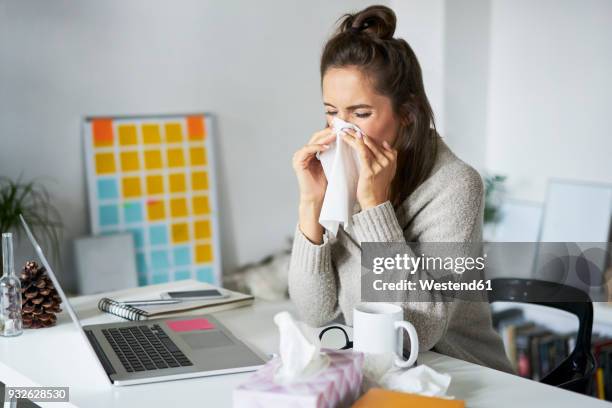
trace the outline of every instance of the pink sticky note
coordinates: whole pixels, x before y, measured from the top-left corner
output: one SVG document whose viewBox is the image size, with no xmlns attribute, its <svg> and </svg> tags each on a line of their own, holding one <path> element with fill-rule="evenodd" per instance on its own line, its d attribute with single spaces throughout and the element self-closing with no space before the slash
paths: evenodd
<svg viewBox="0 0 612 408">
<path fill-rule="evenodd" d="M 176 332 L 181 332 L 199 330 L 205 330 L 214 329 L 215 327 L 211 322 L 204 318 L 194 318 L 196 319 L 182 320 L 176 320 L 166 321 L 167 326 L 171 329 Z"/>
</svg>

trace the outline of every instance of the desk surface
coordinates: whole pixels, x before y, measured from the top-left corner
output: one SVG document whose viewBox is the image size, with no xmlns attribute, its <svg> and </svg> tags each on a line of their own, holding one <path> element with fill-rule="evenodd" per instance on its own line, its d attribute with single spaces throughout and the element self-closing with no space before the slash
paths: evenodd
<svg viewBox="0 0 612 408">
<path fill-rule="evenodd" d="M 194 406 L 199 403 L 208 407 L 231 407 L 232 390 L 248 377 L 248 373 L 165 382 L 124 387 L 112 387 L 98 367 L 87 346 L 65 312 L 59 316 L 57 325 L 51 328 L 36 330 L 27 330 L 17 338 L 0 338 L 0 380 L 11 386 L 37 385 L 54 386 L 70 386 L 70 404 L 38 403 L 42 406 L 59 407 L 83 406 L 88 408 Z M 604 407 L 611 408 L 612 404 L 487 368 L 429 351 L 419 354 L 419 363 L 424 363 L 439 371 L 451 374 L 452 379 L 448 394 L 467 401 L 468 407 L 582 407 Z M 235 335 L 252 346 L 266 353 L 276 352 L 278 348 L 278 335 L 272 319 L 275 313 L 282 310 L 294 310 L 289 301 L 278 303 L 258 301 L 252 307 L 231 310 L 215 314 Z M 72 298 L 71 302 L 84 324 L 102 323 L 122 319 L 98 312 L 96 305 L 100 295 Z M 197 281 L 182 281 L 145 288 L 134 289 L 108 294 L 112 296 L 123 295 L 137 296 L 190 287 L 197 287 Z"/>
</svg>

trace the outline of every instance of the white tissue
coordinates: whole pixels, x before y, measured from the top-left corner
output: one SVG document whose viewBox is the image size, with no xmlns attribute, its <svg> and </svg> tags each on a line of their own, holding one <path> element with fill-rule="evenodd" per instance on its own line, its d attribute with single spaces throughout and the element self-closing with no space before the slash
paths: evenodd
<svg viewBox="0 0 612 408">
<path fill-rule="evenodd" d="M 351 218 L 355 206 L 357 185 L 359 174 L 359 158 L 355 150 L 342 139 L 342 129 L 354 129 L 360 138 L 364 134 L 357 126 L 334 117 L 331 128 L 336 135 L 336 140 L 329 149 L 316 155 L 321 162 L 328 183 L 323 202 L 319 220 L 320 224 L 335 237 L 340 224 L 342 223 L 345 230 L 351 226 Z"/>
<path fill-rule="evenodd" d="M 299 323 L 294 320 L 290 313 L 285 311 L 276 314 L 274 317 L 274 323 L 278 326 L 280 335 L 280 341 L 279 352 L 281 363 L 275 375 L 275 381 L 282 383 L 289 383 L 308 378 L 312 376 L 327 366 L 328 360 L 324 353 L 320 353 L 320 340 L 309 331 L 300 327 Z"/>
<path fill-rule="evenodd" d="M 424 365 L 420 365 L 409 369 L 393 369 L 388 372 L 381 378 L 379 382 L 382 387 L 391 390 L 409 393 L 414 393 L 426 396 L 430 396 L 450 398 L 446 394 L 451 381 L 451 376 L 448 374 L 439 373 L 428 366 Z"/>
</svg>

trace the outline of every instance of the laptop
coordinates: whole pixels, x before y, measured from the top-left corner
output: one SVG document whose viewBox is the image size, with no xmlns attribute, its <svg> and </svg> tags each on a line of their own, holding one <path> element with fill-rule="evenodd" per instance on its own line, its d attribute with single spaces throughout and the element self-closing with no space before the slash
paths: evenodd
<svg viewBox="0 0 612 408">
<path fill-rule="evenodd" d="M 212 315 L 168 318 L 142 321 L 130 321 L 82 326 L 45 256 L 24 218 L 19 216 L 29 239 L 61 298 L 65 308 L 110 382 L 116 386 L 120 386 L 243 372 L 256 370 L 266 362 L 266 357 L 252 349 L 238 339 L 216 319 Z"/>
</svg>

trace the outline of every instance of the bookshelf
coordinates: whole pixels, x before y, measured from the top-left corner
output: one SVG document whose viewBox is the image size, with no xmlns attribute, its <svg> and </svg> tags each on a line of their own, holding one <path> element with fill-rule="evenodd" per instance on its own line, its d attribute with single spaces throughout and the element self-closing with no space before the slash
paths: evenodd
<svg viewBox="0 0 612 408">
<path fill-rule="evenodd" d="M 525 319 L 533 321 L 554 331 L 563 332 L 576 330 L 578 326 L 578 319 L 573 315 L 566 312 L 544 306 L 529 304 L 509 302 L 496 302 L 491 305 L 493 312 L 495 312 L 511 308 L 519 308 L 523 310 Z M 612 336 L 612 304 L 601 302 L 593 302 L 594 314 L 593 332 L 608 336 Z"/>
</svg>

